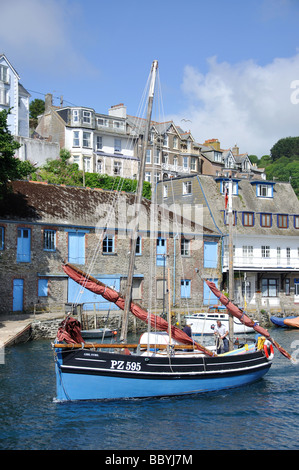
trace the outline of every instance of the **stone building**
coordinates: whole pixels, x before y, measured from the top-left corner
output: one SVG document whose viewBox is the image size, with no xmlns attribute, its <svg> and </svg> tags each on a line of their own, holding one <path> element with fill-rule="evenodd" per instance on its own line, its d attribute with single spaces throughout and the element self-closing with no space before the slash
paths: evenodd
<svg viewBox="0 0 299 470">
<path fill-rule="evenodd" d="M 232 175 L 233 196 L 233 238 L 235 285 L 234 300 L 242 306 L 250 310 L 263 309 L 273 313 L 278 312 L 286 313 L 299 312 L 299 203 L 290 183 L 269 181 L 258 178 L 243 178 Z M 202 204 L 202 225 L 217 232 L 222 240 L 221 264 L 223 275 L 223 283 L 221 287 L 228 287 L 228 220 L 225 208 L 225 189 L 229 179 L 225 176 L 190 175 L 158 183 L 156 190 L 157 202 L 175 211 L 189 204 L 191 208 Z M 217 299 L 211 297 L 212 302 Z"/>
<path fill-rule="evenodd" d="M 1 280 L 0 303 L 1 313 L 39 310 L 43 308 L 50 311 L 64 310 L 65 303 L 83 303 L 85 309 L 107 310 L 112 308 L 104 299 L 80 287 L 65 275 L 62 265 L 65 261 L 69 261 L 119 291 L 124 292 L 126 284 L 131 233 L 134 222 L 134 194 L 77 187 L 70 187 L 23 181 L 14 181 L 10 192 L 0 208 L 0 276 Z M 167 303 L 166 292 L 169 272 L 171 295 L 171 308 L 187 311 L 199 308 L 203 304 L 204 279 L 221 277 L 219 237 L 215 230 L 204 227 L 199 223 L 191 222 L 176 214 L 147 200 L 143 200 L 141 212 L 133 288 L 133 299 L 152 311 L 161 311 Z M 214 260 L 205 260 L 206 248 L 212 242 L 214 249 Z"/>
</svg>

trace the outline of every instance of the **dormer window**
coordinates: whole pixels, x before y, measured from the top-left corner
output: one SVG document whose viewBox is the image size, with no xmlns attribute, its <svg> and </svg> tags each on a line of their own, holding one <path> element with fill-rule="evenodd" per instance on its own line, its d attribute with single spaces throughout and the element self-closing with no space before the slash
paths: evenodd
<svg viewBox="0 0 299 470">
<path fill-rule="evenodd" d="M 214 161 L 216 162 L 220 162 L 221 164 L 222 160 L 222 153 L 218 152 L 215 151 L 214 154 Z"/>
<path fill-rule="evenodd" d="M 87 111 L 83 111 L 83 122 L 86 124 L 90 124 L 91 122 L 91 112 Z"/>
<path fill-rule="evenodd" d="M 72 112 L 73 120 L 73 122 L 79 122 L 79 111 L 78 109 L 74 109 Z"/>
<path fill-rule="evenodd" d="M 256 193 L 257 197 L 273 198 L 273 185 L 271 184 L 266 184 L 262 183 L 256 185 Z"/>
<path fill-rule="evenodd" d="M 224 178 L 220 179 L 220 190 L 221 194 L 225 194 L 227 192 L 228 195 L 229 191 L 229 183 L 228 179 L 222 179 Z M 232 184 L 233 190 L 232 194 L 234 195 L 238 195 L 238 181 L 236 180 L 232 180 Z"/>
</svg>

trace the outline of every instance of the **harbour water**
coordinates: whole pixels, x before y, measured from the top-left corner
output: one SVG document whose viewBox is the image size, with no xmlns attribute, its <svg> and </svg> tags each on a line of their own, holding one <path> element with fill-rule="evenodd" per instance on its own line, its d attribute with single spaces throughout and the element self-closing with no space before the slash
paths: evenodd
<svg viewBox="0 0 299 470">
<path fill-rule="evenodd" d="M 0 364 L 0 410 L 1 416 L 0 439 L 0 450 L 103 450 L 110 451 L 162 450 L 166 451 L 219 450 L 294 450 L 299 449 L 299 364 L 293 365 L 277 351 L 270 372 L 257 383 L 237 389 L 188 397 L 102 402 L 55 403 L 55 379 L 53 353 L 49 341 L 43 340 L 16 345 L 5 350 L 4 364 Z M 299 361 L 299 330 L 271 329 L 271 335 Z"/>
</svg>

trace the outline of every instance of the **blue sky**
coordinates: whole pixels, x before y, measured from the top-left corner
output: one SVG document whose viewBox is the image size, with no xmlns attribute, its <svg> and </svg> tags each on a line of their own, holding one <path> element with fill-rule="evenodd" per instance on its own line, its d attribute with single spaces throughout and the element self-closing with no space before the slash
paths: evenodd
<svg viewBox="0 0 299 470">
<path fill-rule="evenodd" d="M 172 119 L 186 130 L 190 129 L 195 139 L 202 144 L 206 139 L 219 138 L 222 148 L 228 148 L 238 144 L 240 151 L 261 156 L 268 153 L 278 138 L 299 135 L 299 76 L 299 0 L 147 0 L 116 0 L 112 1 L 94 0 L 11 0 L 1 4 L 0 52 L 5 53 L 20 75 L 23 86 L 30 91 L 32 98 L 44 98 L 43 94 L 50 92 L 54 97 L 54 104 L 59 105 L 60 95 L 65 103 L 90 107 L 101 113 L 107 113 L 110 106 L 122 102 L 126 104 L 128 114 L 136 115 L 153 59 L 158 59 L 163 103 L 163 116 L 159 115 L 156 119 Z"/>
</svg>

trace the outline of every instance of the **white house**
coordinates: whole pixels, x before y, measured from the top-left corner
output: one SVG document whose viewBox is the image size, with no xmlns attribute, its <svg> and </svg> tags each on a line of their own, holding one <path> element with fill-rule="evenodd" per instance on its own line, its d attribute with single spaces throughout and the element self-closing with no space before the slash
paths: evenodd
<svg viewBox="0 0 299 470">
<path fill-rule="evenodd" d="M 30 94 L 20 83 L 20 77 L 15 69 L 4 54 L 0 54 L 0 110 L 6 110 L 11 109 L 11 113 L 8 117 L 8 126 L 12 135 L 17 136 L 29 137 L 29 100 Z"/>
<path fill-rule="evenodd" d="M 238 178 L 233 175 L 233 265 L 235 282 L 234 301 L 250 310 L 258 308 L 274 312 L 299 313 L 299 202 L 290 184 L 286 182 L 270 181 L 259 179 Z M 229 267 L 228 250 L 228 220 L 225 208 L 225 187 L 229 179 L 224 176 L 213 177 L 205 175 L 189 176 L 163 181 L 157 185 L 157 202 L 169 206 L 175 203 L 180 205 L 184 208 L 189 204 L 192 208 L 201 207 L 204 226 L 217 231 L 222 237 L 222 252 L 221 263 L 223 278 L 222 287 L 228 287 L 228 273 Z M 218 300 L 211 296 L 208 301 L 214 302 Z"/>
<path fill-rule="evenodd" d="M 137 137 L 131 130 L 126 121 L 126 109 L 123 104 L 112 106 L 107 114 L 96 113 L 92 108 L 82 107 L 69 107 L 57 108 L 52 105 L 52 97 L 49 93 L 46 97 L 46 106 L 45 113 L 40 117 L 36 132 L 41 136 L 59 144 L 61 148 L 65 148 L 70 151 L 73 162 L 78 164 L 79 168 L 89 172 L 93 172 L 128 178 L 135 178 L 138 171 L 138 159 L 135 152 Z"/>
</svg>

